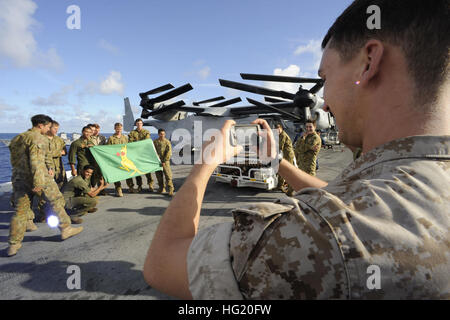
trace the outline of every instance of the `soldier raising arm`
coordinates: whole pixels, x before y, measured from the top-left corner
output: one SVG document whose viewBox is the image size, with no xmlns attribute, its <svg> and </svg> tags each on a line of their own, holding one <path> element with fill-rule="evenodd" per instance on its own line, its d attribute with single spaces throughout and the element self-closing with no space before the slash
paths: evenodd
<svg viewBox="0 0 450 320">
<path fill-rule="evenodd" d="M 222 223 L 197 232 L 203 198 L 208 180 L 220 158 L 208 164 L 196 165 L 166 210 L 156 231 L 144 265 L 144 277 L 151 286 L 168 294 L 183 298 L 216 299 L 450 299 L 450 241 L 448 211 L 450 204 L 450 34 L 441 31 L 450 29 L 450 17 L 448 0 L 425 1 L 421 0 L 355 0 L 343 13 L 329 30 L 322 43 L 323 52 L 319 74 L 325 81 L 325 109 L 335 115 L 341 141 L 346 145 L 361 147 L 364 154 L 327 185 L 313 176 L 305 185 L 301 174 L 292 174 L 296 168 L 282 159 L 279 172 L 297 192 L 294 198 L 282 197 L 275 203 L 259 202 L 233 210 L 234 223 Z M 367 29 L 367 7 L 377 4 L 383 14 L 382 29 Z M 230 148 L 227 138 L 214 140 L 215 152 Z M 379 284 L 374 287 L 370 277 L 374 268 L 378 270 Z M 322 188 L 304 188 L 311 181 Z M 227 134 L 231 125 L 228 121 L 221 131 Z"/>
</svg>

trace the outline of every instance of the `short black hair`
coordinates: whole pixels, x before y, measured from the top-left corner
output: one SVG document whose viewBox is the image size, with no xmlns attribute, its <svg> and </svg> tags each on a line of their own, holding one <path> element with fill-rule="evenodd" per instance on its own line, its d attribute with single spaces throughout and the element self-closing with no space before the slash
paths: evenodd
<svg viewBox="0 0 450 320">
<path fill-rule="evenodd" d="M 136 119 L 134 124 L 135 124 L 136 126 L 137 122 L 141 121 L 142 122 L 144 121 L 140 118 Z"/>
<path fill-rule="evenodd" d="M 83 171 L 90 170 L 96 171 L 95 170 L 95 168 L 91 165 L 86 165 L 83 167 Z"/>
<path fill-rule="evenodd" d="M 310 123 L 314 125 L 315 128 L 316 126 L 316 120 L 311 119 L 307 119 L 309 120 L 306 120 L 305 124 L 308 123 Z"/>
<path fill-rule="evenodd" d="M 82 128 L 82 132 L 83 132 L 87 129 L 91 129 L 91 126 L 87 125 Z"/>
<path fill-rule="evenodd" d="M 56 120 L 52 120 L 52 126 L 58 126 L 59 128 L 60 125 Z"/>
<path fill-rule="evenodd" d="M 39 115 L 34 115 L 31 119 L 31 121 L 34 128 L 40 124 L 47 125 L 47 124 L 52 122 L 53 121 L 49 116 L 42 114 L 37 114 Z"/>
<path fill-rule="evenodd" d="M 368 40 L 375 39 L 386 42 L 401 48 L 405 56 L 409 72 L 417 88 L 415 98 L 418 105 L 434 103 L 438 95 L 440 88 L 449 76 L 450 18 L 450 0 L 445 0 L 355 0 L 337 19 L 328 31 L 322 42 L 323 50 L 329 42 L 329 48 L 336 49 L 344 62 L 351 60 L 359 49 L 363 47 Z M 368 29 L 367 22 L 370 16 L 367 12 L 368 6 L 375 5 L 380 8 L 381 24 L 380 29 Z"/>
<path fill-rule="evenodd" d="M 166 132 L 165 129 L 161 128 L 159 129 L 158 130 L 158 134 L 162 132 Z"/>
</svg>

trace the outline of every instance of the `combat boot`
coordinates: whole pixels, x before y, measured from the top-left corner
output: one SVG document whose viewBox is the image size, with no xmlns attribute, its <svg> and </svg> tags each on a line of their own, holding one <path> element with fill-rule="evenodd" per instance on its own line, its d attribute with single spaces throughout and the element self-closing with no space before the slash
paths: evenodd
<svg viewBox="0 0 450 320">
<path fill-rule="evenodd" d="M 154 190 L 153 186 L 149 185 L 149 192 L 153 193 L 154 191 Z"/>
<path fill-rule="evenodd" d="M 83 227 L 74 228 L 70 226 L 64 227 L 66 228 L 61 229 L 61 239 L 64 240 L 76 235 L 83 231 Z"/>
<path fill-rule="evenodd" d="M 123 197 L 122 189 L 123 188 L 119 187 L 117 188 L 116 189 L 116 196 L 119 197 Z"/>
<path fill-rule="evenodd" d="M 39 228 L 34 224 L 33 220 L 28 220 L 26 226 L 26 231 L 28 232 L 37 230 Z"/>
<path fill-rule="evenodd" d="M 162 188 L 158 189 L 158 192 L 159 194 L 166 193 L 166 192 L 165 188 L 160 189 Z"/>
<path fill-rule="evenodd" d="M 173 189 L 169 189 L 168 195 L 169 197 L 173 197 L 174 193 L 174 190 Z"/>
<path fill-rule="evenodd" d="M 93 213 L 99 210 L 95 207 L 86 211 L 89 213 Z"/>
<path fill-rule="evenodd" d="M 18 250 L 22 247 L 22 243 L 16 243 L 18 244 L 10 245 L 7 252 L 8 257 L 9 256 L 13 256 L 17 254 Z"/>
<path fill-rule="evenodd" d="M 138 190 L 133 187 L 129 187 L 129 192 L 132 193 L 138 193 Z"/>
<path fill-rule="evenodd" d="M 142 192 L 142 186 L 138 186 L 137 191 L 138 193 Z"/>
<path fill-rule="evenodd" d="M 71 217 L 71 220 L 72 224 L 81 224 L 83 221 L 83 219 L 79 217 Z"/>
</svg>

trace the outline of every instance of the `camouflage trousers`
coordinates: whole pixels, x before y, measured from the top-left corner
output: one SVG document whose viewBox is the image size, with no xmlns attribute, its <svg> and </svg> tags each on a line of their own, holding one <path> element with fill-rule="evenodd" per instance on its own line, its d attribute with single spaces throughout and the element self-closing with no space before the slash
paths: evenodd
<svg viewBox="0 0 450 320">
<path fill-rule="evenodd" d="M 153 188 L 153 179 L 150 172 L 149 174 L 145 174 L 145 176 L 147 180 L 147 182 L 150 188 Z M 137 186 L 142 186 L 143 185 L 142 176 L 137 176 L 136 178 L 136 182 Z M 126 183 L 129 188 L 131 188 L 134 186 L 133 179 L 134 178 L 131 178 L 126 180 Z"/>
<path fill-rule="evenodd" d="M 66 174 L 62 161 L 61 157 L 57 157 L 59 158 L 53 158 L 54 166 L 55 166 L 54 179 L 56 182 L 59 188 L 61 189 L 64 184 L 67 183 L 67 178 Z"/>
<path fill-rule="evenodd" d="M 173 192 L 174 188 L 172 180 L 172 173 L 170 165 L 170 161 L 165 161 L 167 162 L 164 162 L 163 170 L 161 171 L 156 171 L 155 173 L 158 181 L 159 189 L 161 190 L 165 187 L 167 187 L 169 192 L 171 189 Z M 165 179 L 166 184 L 164 186 L 163 176 Z"/>
<path fill-rule="evenodd" d="M 70 215 L 73 216 L 82 216 L 86 214 L 88 210 L 92 209 L 92 208 L 96 207 L 97 203 L 98 203 L 96 198 L 93 198 L 89 196 L 83 196 L 81 197 L 74 197 L 67 199 L 66 200 L 66 204 L 65 208 Z"/>
<path fill-rule="evenodd" d="M 285 180 L 281 175 L 277 174 L 278 181 L 277 188 L 281 188 L 286 184 L 287 184 L 288 188 L 288 193 L 292 193 L 293 192 L 293 188 L 288 184 L 285 181 Z M 294 164 L 294 161 L 289 159 L 284 159 L 287 160 L 289 163 Z"/>
<path fill-rule="evenodd" d="M 13 200 L 15 207 L 15 212 L 11 219 L 10 226 L 9 239 L 8 241 L 10 245 L 21 243 L 25 234 L 27 220 L 30 220 L 32 211 L 31 208 L 34 194 L 31 190 L 31 188 L 21 184 L 13 184 Z M 62 229 L 70 225 L 71 221 L 64 208 L 65 202 L 63 196 L 59 190 L 55 180 L 49 180 L 46 186 L 43 188 L 42 193 L 45 201 L 49 203 L 49 212 L 46 212 L 47 216 L 55 213 L 59 219 L 59 223 L 58 227 Z"/>
<path fill-rule="evenodd" d="M 100 168 L 96 162 L 93 164 L 92 164 L 94 168 L 95 168 L 91 178 L 91 185 L 92 187 L 96 187 L 100 185 L 100 180 L 102 177 L 102 173 Z"/>
</svg>

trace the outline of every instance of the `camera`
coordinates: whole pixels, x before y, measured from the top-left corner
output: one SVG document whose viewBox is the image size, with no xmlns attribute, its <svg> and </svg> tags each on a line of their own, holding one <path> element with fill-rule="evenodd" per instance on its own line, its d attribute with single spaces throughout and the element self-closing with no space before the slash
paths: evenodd
<svg viewBox="0 0 450 320">
<path fill-rule="evenodd" d="M 260 126 L 257 124 L 237 124 L 231 128 L 230 142 L 232 146 L 236 146 L 240 145 L 244 147 L 244 150 L 247 150 L 251 147 L 258 147 L 260 142 Z"/>
</svg>

